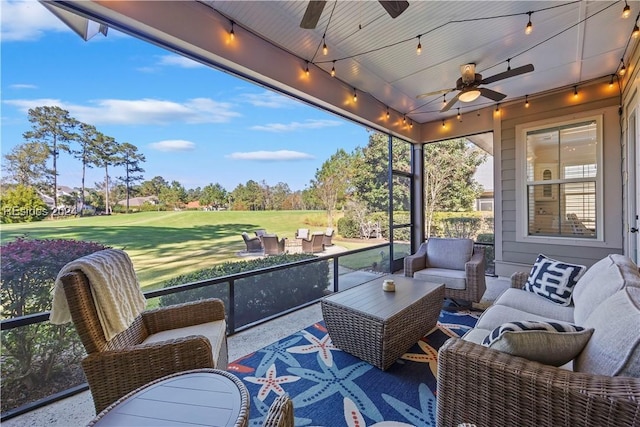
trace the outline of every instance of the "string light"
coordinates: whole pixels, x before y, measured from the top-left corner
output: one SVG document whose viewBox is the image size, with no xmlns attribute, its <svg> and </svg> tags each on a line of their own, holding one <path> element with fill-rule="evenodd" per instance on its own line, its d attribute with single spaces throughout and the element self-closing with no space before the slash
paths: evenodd
<svg viewBox="0 0 640 427">
<path fill-rule="evenodd" d="M 626 0 L 625 1 L 625 5 L 623 9 L 622 16 L 622 18 L 626 19 L 627 18 L 630 16 L 631 12 L 630 6 L 628 4 Z"/>
<path fill-rule="evenodd" d="M 457 111 L 457 117 L 458 121 L 461 121 L 461 117 L 460 108 L 458 108 Z"/>
<path fill-rule="evenodd" d="M 495 114 L 498 115 L 500 114 L 500 104 L 498 103 L 497 102 L 495 110 Z"/>
<path fill-rule="evenodd" d="M 443 97 L 443 105 L 446 106 L 446 94 L 444 94 Z"/>
<path fill-rule="evenodd" d="M 421 39 L 421 35 L 419 35 L 418 38 L 418 43 L 416 51 L 417 55 L 421 55 L 422 51 L 422 47 L 420 39 Z"/>
<path fill-rule="evenodd" d="M 635 25 L 633 29 L 632 36 L 635 40 L 636 39 L 640 36 L 640 29 L 638 26 L 637 20 Z"/>
<path fill-rule="evenodd" d="M 529 19 L 525 29 L 525 34 L 527 35 L 531 34 L 533 30 L 533 26 L 531 21 L 531 17 L 533 13 L 531 11 L 527 13 L 529 17 Z"/>
<path fill-rule="evenodd" d="M 229 32 L 229 37 L 230 41 L 234 41 L 235 37 L 234 25 L 234 21 L 231 21 L 231 28 Z"/>
<path fill-rule="evenodd" d="M 325 55 L 325 57 L 328 53 L 328 48 L 326 44 L 325 37 L 323 34 L 323 46 L 322 51 L 323 49 L 323 55 Z"/>
<path fill-rule="evenodd" d="M 306 64 L 305 73 L 308 77 L 310 73 L 309 68 L 309 63 L 310 62 L 306 61 Z"/>
<path fill-rule="evenodd" d="M 446 127 L 444 118 L 442 121 L 442 127 L 445 128 Z"/>
<path fill-rule="evenodd" d="M 413 128 L 413 122 L 410 120 L 409 124 L 410 128 Z"/>
<path fill-rule="evenodd" d="M 614 76 L 612 73 L 609 84 L 609 88 L 612 88 L 613 86 L 613 82 Z"/>
<path fill-rule="evenodd" d="M 357 102 L 357 92 L 355 88 L 354 87 L 353 100 L 355 102 Z"/>
<path fill-rule="evenodd" d="M 334 77 L 335 77 L 336 73 L 335 66 L 335 62 L 336 62 L 334 59 L 333 64 L 331 71 L 331 76 Z"/>
<path fill-rule="evenodd" d="M 390 117 L 389 107 L 387 107 L 386 110 L 386 116 L 388 120 Z"/>
<path fill-rule="evenodd" d="M 577 86 L 574 86 L 574 98 L 577 98 L 578 96 Z"/>
<path fill-rule="evenodd" d="M 621 67 L 618 72 L 618 73 L 620 76 L 624 76 L 626 72 L 626 68 L 622 57 L 620 61 L 621 63 Z"/>
<path fill-rule="evenodd" d="M 529 108 L 529 106 L 528 95 L 525 95 L 525 107 L 528 108 Z"/>
</svg>

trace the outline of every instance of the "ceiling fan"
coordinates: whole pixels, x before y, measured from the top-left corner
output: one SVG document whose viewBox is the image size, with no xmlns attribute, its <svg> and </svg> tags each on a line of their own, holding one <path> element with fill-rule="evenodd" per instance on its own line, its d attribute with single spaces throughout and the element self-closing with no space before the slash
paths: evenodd
<svg viewBox="0 0 640 427">
<path fill-rule="evenodd" d="M 507 95 L 479 86 L 489 84 L 501 80 L 534 71 L 534 66 L 529 64 L 515 68 L 508 67 L 507 71 L 500 73 L 494 75 L 483 79 L 481 74 L 475 73 L 475 63 L 461 65 L 461 77 L 457 80 L 455 88 L 441 90 L 423 94 L 417 96 L 418 99 L 441 94 L 445 94 L 457 90 L 459 91 L 439 112 L 446 112 L 459 100 L 463 102 L 472 102 L 480 96 L 483 96 L 497 102 L 505 98 Z"/>
<path fill-rule="evenodd" d="M 315 29 L 327 2 L 326 0 L 310 0 L 304 15 L 300 24 L 300 27 L 306 29 Z M 409 1 L 379 1 L 379 2 L 391 17 L 395 18 L 401 14 L 409 7 Z"/>
</svg>

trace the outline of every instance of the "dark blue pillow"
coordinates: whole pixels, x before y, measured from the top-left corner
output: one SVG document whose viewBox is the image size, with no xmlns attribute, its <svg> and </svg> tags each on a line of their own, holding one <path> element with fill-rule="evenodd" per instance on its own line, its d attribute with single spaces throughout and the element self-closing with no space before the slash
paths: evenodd
<svg viewBox="0 0 640 427">
<path fill-rule="evenodd" d="M 570 305 L 573 290 L 578 280 L 586 270 L 586 266 L 571 264 L 555 260 L 539 254 L 534 264 L 524 288 L 526 290 L 548 299 L 560 305 L 566 306 Z"/>
</svg>

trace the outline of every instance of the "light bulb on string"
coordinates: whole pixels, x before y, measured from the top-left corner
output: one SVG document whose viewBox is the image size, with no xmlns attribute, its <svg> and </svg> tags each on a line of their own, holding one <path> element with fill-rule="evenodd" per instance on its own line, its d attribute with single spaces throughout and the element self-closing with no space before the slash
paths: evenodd
<svg viewBox="0 0 640 427">
<path fill-rule="evenodd" d="M 631 10 L 626 0 L 625 1 L 625 5 L 623 9 L 622 16 L 622 18 L 626 19 L 627 18 L 631 15 Z"/>
<path fill-rule="evenodd" d="M 618 73 L 620 76 L 624 76 L 626 72 L 626 68 L 623 60 L 622 57 L 620 61 L 621 63 L 621 67 L 618 72 Z"/>
<path fill-rule="evenodd" d="M 460 121 L 461 121 L 461 117 L 460 108 L 458 108 L 457 111 L 457 120 Z"/>
<path fill-rule="evenodd" d="M 529 19 L 525 29 L 525 34 L 527 35 L 531 34 L 533 30 L 533 26 L 531 21 L 531 17 L 533 12 L 528 12 Z"/>
<path fill-rule="evenodd" d="M 231 21 L 231 27 L 229 33 L 229 37 L 230 41 L 234 41 L 235 39 L 234 22 L 235 21 Z"/>
<path fill-rule="evenodd" d="M 421 39 L 421 36 L 418 36 L 418 44 L 416 49 L 416 53 L 417 55 L 421 55 L 422 51 L 422 47 L 420 39 Z"/>
<path fill-rule="evenodd" d="M 633 29 L 632 36 L 635 40 L 636 39 L 639 37 L 640 37 L 640 29 L 637 23 L 637 21 Z"/>
<path fill-rule="evenodd" d="M 443 97 L 443 105 L 446 105 L 447 101 L 446 103 L 446 94 L 444 94 Z"/>
<path fill-rule="evenodd" d="M 406 124 L 406 115 L 403 115 L 403 124 Z"/>
<path fill-rule="evenodd" d="M 528 108 L 529 108 L 529 106 L 528 95 L 525 95 L 525 107 Z"/>
<path fill-rule="evenodd" d="M 413 128 L 413 123 L 410 119 L 409 123 L 409 127 L 412 128 Z"/>
<path fill-rule="evenodd" d="M 389 107 L 387 107 L 386 110 L 386 118 L 389 119 L 390 117 Z"/>
<path fill-rule="evenodd" d="M 446 127 L 444 118 L 442 121 L 442 127 L 445 128 Z"/>
<path fill-rule="evenodd" d="M 357 102 L 358 98 L 357 100 L 357 92 L 355 88 L 354 87 L 353 99 L 354 103 Z"/>
<path fill-rule="evenodd" d="M 498 115 L 500 114 L 500 104 L 498 103 L 497 102 L 495 110 L 495 114 Z"/>
<path fill-rule="evenodd" d="M 331 76 L 334 77 L 335 77 L 336 73 L 335 66 L 335 62 L 336 62 L 334 59 L 333 64 L 331 71 Z"/>
<path fill-rule="evenodd" d="M 574 98 L 577 98 L 578 96 L 577 86 L 574 86 Z"/>
<path fill-rule="evenodd" d="M 325 55 L 325 57 L 328 53 L 328 48 L 326 44 L 325 38 L 323 35 L 323 49 L 322 47 L 323 55 Z"/>
<path fill-rule="evenodd" d="M 609 88 L 612 88 L 613 86 L 613 82 L 614 76 L 612 73 L 609 84 Z"/>
<path fill-rule="evenodd" d="M 310 75 L 309 64 L 309 63 L 310 62 L 306 61 L 305 73 L 308 77 Z"/>
</svg>

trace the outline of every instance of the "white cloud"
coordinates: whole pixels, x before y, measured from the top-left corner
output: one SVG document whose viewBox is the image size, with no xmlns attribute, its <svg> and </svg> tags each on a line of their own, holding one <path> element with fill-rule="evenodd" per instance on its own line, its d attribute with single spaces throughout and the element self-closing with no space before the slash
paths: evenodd
<svg viewBox="0 0 640 427">
<path fill-rule="evenodd" d="M 257 107 L 276 108 L 291 108 L 299 106 L 299 102 L 287 97 L 271 91 L 265 91 L 258 94 L 244 94 L 239 97 L 252 105 Z"/>
<path fill-rule="evenodd" d="M 342 125 L 341 122 L 334 120 L 307 120 L 304 122 L 278 123 L 273 123 L 265 125 L 259 125 L 251 127 L 252 130 L 266 131 L 271 132 L 290 132 L 298 130 L 311 129 L 319 129 L 329 127 L 333 127 Z"/>
<path fill-rule="evenodd" d="M 165 152 L 188 151 L 193 151 L 195 148 L 195 143 L 185 140 L 166 140 L 148 144 L 149 147 L 156 150 Z"/>
<path fill-rule="evenodd" d="M 0 38 L 3 42 L 8 41 L 27 41 L 36 40 L 42 36 L 45 31 L 71 31 L 69 28 L 37 1 L 30 0 L 22 1 L 13 1 L 3 0 L 1 6 L 2 10 L 1 17 L 1 25 Z"/>
<path fill-rule="evenodd" d="M 204 67 L 204 65 L 198 62 L 186 57 L 177 55 L 166 55 L 159 57 L 159 65 L 166 66 L 177 66 L 183 68 L 195 68 Z"/>
<path fill-rule="evenodd" d="M 37 86 L 32 84 L 11 84 L 9 87 L 12 89 L 37 89 Z"/>
<path fill-rule="evenodd" d="M 293 161 L 314 159 L 314 157 L 309 154 L 300 152 L 287 150 L 279 150 L 277 151 L 265 151 L 243 152 L 236 152 L 226 156 L 225 157 L 236 160 L 245 160 L 268 161 Z"/>
<path fill-rule="evenodd" d="M 15 106 L 26 113 L 31 108 L 42 106 L 58 106 L 68 111 L 71 116 L 83 122 L 95 125 L 110 124 L 130 124 L 134 125 L 151 124 L 159 125 L 178 122 L 190 124 L 213 123 L 225 123 L 242 114 L 233 110 L 231 103 L 218 102 L 209 98 L 196 98 L 187 100 L 181 103 L 172 101 L 144 98 L 138 100 L 104 99 L 91 101 L 89 105 L 83 105 L 68 103 L 55 99 L 23 99 L 5 100 L 4 103 Z"/>
</svg>

